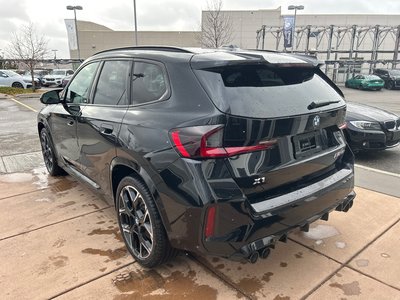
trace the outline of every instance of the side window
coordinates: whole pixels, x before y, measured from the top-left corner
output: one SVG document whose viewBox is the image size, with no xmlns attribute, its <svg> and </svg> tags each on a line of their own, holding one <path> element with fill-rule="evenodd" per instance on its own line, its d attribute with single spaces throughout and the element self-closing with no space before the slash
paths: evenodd
<svg viewBox="0 0 400 300">
<path fill-rule="evenodd" d="M 131 67 L 131 62 L 126 60 L 121 61 L 105 61 L 98 81 L 95 93 L 93 104 L 120 105 L 128 105 L 127 88 L 128 78 Z"/>
<path fill-rule="evenodd" d="M 86 66 L 82 69 L 78 73 L 71 82 L 66 93 L 66 97 L 65 99 L 67 103 L 88 103 L 88 99 L 92 82 L 96 72 L 99 62 L 95 62 Z"/>
<path fill-rule="evenodd" d="M 135 104 L 141 104 L 158 100 L 162 100 L 167 94 L 167 80 L 166 75 L 163 71 L 162 67 L 156 64 L 144 62 L 134 62 L 134 70 L 132 78 L 132 97 Z"/>
</svg>

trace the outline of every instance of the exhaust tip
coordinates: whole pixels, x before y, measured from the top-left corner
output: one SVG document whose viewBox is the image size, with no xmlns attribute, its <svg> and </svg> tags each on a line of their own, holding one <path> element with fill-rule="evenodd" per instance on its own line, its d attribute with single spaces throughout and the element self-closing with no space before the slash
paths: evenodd
<svg viewBox="0 0 400 300">
<path fill-rule="evenodd" d="M 262 259 L 266 259 L 270 254 L 271 250 L 269 248 L 265 248 L 260 252 L 260 256 Z"/>
<path fill-rule="evenodd" d="M 259 257 L 259 253 L 256 251 L 254 252 L 249 256 L 248 261 L 253 264 L 256 263 Z"/>
</svg>

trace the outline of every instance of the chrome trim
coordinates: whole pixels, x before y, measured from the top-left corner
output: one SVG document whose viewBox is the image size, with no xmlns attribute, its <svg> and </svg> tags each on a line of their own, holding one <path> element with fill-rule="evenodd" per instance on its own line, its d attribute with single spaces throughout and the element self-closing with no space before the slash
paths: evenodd
<svg viewBox="0 0 400 300">
<path fill-rule="evenodd" d="M 336 173 L 322 180 L 303 188 L 284 195 L 262 201 L 262 202 L 251 204 L 251 206 L 256 213 L 259 213 L 278 208 L 308 197 L 313 196 L 308 201 L 316 199 L 317 198 L 313 195 L 317 192 L 332 186 L 340 181 L 346 181 L 353 176 L 353 169 L 342 169 Z"/>
</svg>

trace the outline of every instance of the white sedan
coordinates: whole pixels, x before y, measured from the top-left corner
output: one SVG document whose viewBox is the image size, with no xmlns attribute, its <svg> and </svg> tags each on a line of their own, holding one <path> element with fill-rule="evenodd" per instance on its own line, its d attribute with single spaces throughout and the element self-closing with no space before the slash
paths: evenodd
<svg viewBox="0 0 400 300">
<path fill-rule="evenodd" d="M 1 69 L 0 72 L 0 86 L 12 87 L 19 88 L 27 88 L 27 84 L 28 83 L 24 82 L 23 77 L 15 72 L 14 71 Z"/>
</svg>

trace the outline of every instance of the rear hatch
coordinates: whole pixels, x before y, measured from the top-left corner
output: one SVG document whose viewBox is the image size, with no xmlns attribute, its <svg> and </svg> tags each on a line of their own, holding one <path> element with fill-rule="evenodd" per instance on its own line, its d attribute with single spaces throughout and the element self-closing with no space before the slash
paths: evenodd
<svg viewBox="0 0 400 300">
<path fill-rule="evenodd" d="M 344 124 L 345 104 L 341 92 L 320 70 L 317 64 L 310 60 L 274 53 L 245 52 L 235 53 L 219 52 L 193 55 L 191 65 L 198 79 L 211 100 L 220 111 L 225 113 L 226 121 L 219 135 L 223 135 L 223 146 L 227 149 L 244 149 L 224 159 L 234 180 L 252 204 L 287 193 L 326 178 L 345 166 L 343 155 L 345 151 L 345 140 L 339 127 Z"/>
</svg>

